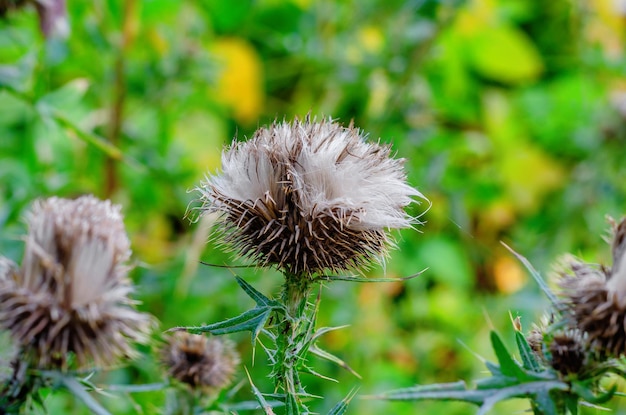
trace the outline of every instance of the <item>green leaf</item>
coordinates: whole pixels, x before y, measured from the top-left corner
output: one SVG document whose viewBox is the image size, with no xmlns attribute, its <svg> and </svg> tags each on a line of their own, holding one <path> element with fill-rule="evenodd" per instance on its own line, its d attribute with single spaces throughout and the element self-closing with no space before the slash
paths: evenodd
<svg viewBox="0 0 626 415">
<path fill-rule="evenodd" d="M 535 400 L 540 394 L 544 394 L 550 402 L 542 402 L 548 410 L 544 415 L 558 415 L 558 413 L 552 411 L 552 407 L 556 412 L 556 406 L 548 392 L 552 390 L 566 390 L 570 387 L 566 383 L 559 381 L 535 381 L 514 385 L 506 388 L 487 390 L 484 392 L 489 392 L 486 396 L 484 401 L 476 415 L 483 415 L 493 408 L 496 403 L 513 398 L 527 397 Z"/>
<path fill-rule="evenodd" d="M 542 415 L 559 415 L 558 407 L 552 395 L 551 395 L 547 389 L 546 391 L 537 392 L 533 399 L 533 402 L 537 410 L 539 410 Z"/>
<path fill-rule="evenodd" d="M 199 334 L 208 332 L 212 334 L 218 335 L 246 331 L 253 332 L 253 343 L 274 309 L 274 307 L 256 307 L 247 311 L 238 316 L 219 322 L 208 325 L 197 327 L 177 327 L 169 330 L 172 331 L 186 331 L 195 334 Z"/>
<path fill-rule="evenodd" d="M 500 369 L 503 375 L 513 377 L 519 380 L 523 380 L 528 378 L 527 374 L 523 371 L 519 365 L 511 356 L 504 345 L 504 344 L 498 335 L 495 331 L 491 331 L 490 335 L 492 346 L 493 348 L 500 366 Z"/>
<path fill-rule="evenodd" d="M 344 276 L 319 276 L 314 280 L 327 281 L 342 281 L 363 283 L 382 282 L 401 282 L 405 281 L 410 280 L 419 276 L 429 268 L 423 270 L 411 275 L 406 277 L 396 278 L 374 278 L 362 277 L 354 275 Z"/>
<path fill-rule="evenodd" d="M 316 345 L 314 345 L 309 348 L 309 350 L 312 354 L 318 357 L 326 360 L 336 364 L 349 372 L 361 380 L 361 376 L 354 370 L 344 361 L 338 357 L 320 348 Z"/>
<path fill-rule="evenodd" d="M 470 40 L 469 50 L 471 62 L 477 72 L 486 77 L 496 81 L 511 85 L 527 83 L 536 79 L 540 76 L 544 68 L 541 56 L 531 39 L 521 30 L 513 26 L 505 25 L 499 25 L 483 28 L 474 36 Z"/>
<path fill-rule="evenodd" d="M 263 395 L 253 382 L 247 369 L 245 367 L 246 374 L 248 378 L 253 393 L 257 401 L 263 410 L 266 415 L 275 415 L 272 409 L 272 405 L 267 402 Z"/>
<path fill-rule="evenodd" d="M 29 84 L 38 61 L 36 52 L 32 52 L 27 54 L 15 64 L 11 65 L 0 65 L 0 87 L 7 87 L 20 92 L 25 92 L 29 88 Z"/>
<path fill-rule="evenodd" d="M 457 382 L 428 385 L 417 385 L 412 387 L 399 389 L 372 396 L 366 396 L 365 398 L 395 401 L 443 400 L 459 400 L 480 405 L 488 395 L 489 391 L 468 390 L 464 381 Z"/>
<path fill-rule="evenodd" d="M 79 381 L 68 375 L 59 374 L 55 378 L 55 380 L 60 381 L 61 384 L 77 398 L 85 404 L 94 415 L 112 415 L 107 410 L 86 391 Z"/>
<path fill-rule="evenodd" d="M 55 114 L 59 112 L 65 114 L 66 112 L 74 110 L 82 105 L 84 96 L 89 86 L 89 81 L 78 78 L 80 79 L 75 79 L 59 88 L 45 95 L 38 100 L 36 105 L 41 114 Z"/>
<path fill-rule="evenodd" d="M 287 415 L 298 415 L 301 413 L 300 408 L 297 402 L 295 395 L 291 394 L 287 394 L 286 399 L 286 411 Z"/>
<path fill-rule="evenodd" d="M 348 406 L 350 402 L 354 397 L 356 395 L 357 391 L 356 389 L 352 389 L 348 394 L 329 411 L 328 415 L 343 415 L 347 410 Z"/>
<path fill-rule="evenodd" d="M 586 401 L 593 404 L 601 404 L 606 402 L 610 400 L 615 394 L 617 390 L 617 386 L 613 385 L 608 391 L 603 391 L 597 395 L 590 387 L 590 385 L 587 385 L 580 382 L 573 382 L 571 386 L 572 390 L 575 394 L 579 396 Z"/>
<path fill-rule="evenodd" d="M 270 299 L 258 291 L 243 279 L 237 276 L 235 276 L 236 281 L 245 292 L 248 296 L 254 300 L 258 307 L 267 307 L 280 308 L 283 306 L 276 301 Z"/>
<path fill-rule="evenodd" d="M 500 243 L 508 250 L 525 266 L 540 288 L 548 298 L 553 305 L 559 304 L 556 296 L 552 292 L 542 277 L 539 273 L 525 257 L 517 253 L 513 249 L 503 242 Z"/>
<path fill-rule="evenodd" d="M 518 349 L 522 360 L 523 366 L 525 369 L 537 372 L 541 370 L 541 365 L 536 361 L 535 355 L 533 351 L 529 345 L 524 335 L 520 331 L 515 331 L 515 337 Z"/>
</svg>

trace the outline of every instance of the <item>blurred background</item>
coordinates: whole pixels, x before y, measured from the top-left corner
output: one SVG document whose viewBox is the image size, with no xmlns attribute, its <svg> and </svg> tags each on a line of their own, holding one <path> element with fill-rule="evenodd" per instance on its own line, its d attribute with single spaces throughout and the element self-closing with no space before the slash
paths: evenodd
<svg viewBox="0 0 626 415">
<path fill-rule="evenodd" d="M 196 194 L 192 190 L 205 175 L 219 170 L 221 148 L 234 138 L 250 137 L 257 127 L 310 114 L 357 125 L 372 139 L 391 144 L 399 157 L 406 158 L 409 181 L 433 202 L 422 228 L 398 233 L 398 246 L 385 266 L 367 272 L 372 276 L 403 277 L 428 268 L 420 277 L 404 283 L 355 284 L 336 282 L 324 287 L 319 325 L 351 325 L 322 338 L 322 346 L 347 361 L 362 376 L 362 380 L 326 362 L 316 362 L 316 371 L 340 380 L 337 384 L 306 376 L 309 393 L 326 397 L 313 408 L 323 414 L 354 387 L 363 395 L 419 384 L 485 377 L 484 365 L 475 354 L 494 360 L 488 340 L 489 330 L 496 327 L 513 351 L 512 317 L 520 316 L 524 331 L 540 318 L 549 304 L 522 267 L 500 242 L 506 242 L 548 277 L 554 260 L 568 251 L 591 262 L 609 263 L 605 214 L 619 218 L 626 213 L 626 2 L 617 0 L 463 0 L 361 0 L 357 1 L 297 0 L 178 1 L 174 0 L 68 0 L 66 13 L 29 2 L 0 1 L 0 135 L 0 253 L 18 262 L 22 256 L 25 213 L 34 199 L 53 195 L 72 197 L 89 192 L 122 205 L 134 252 L 136 296 L 161 322 L 160 328 L 215 322 L 241 313 L 254 305 L 237 286 L 230 270 L 199 265 L 199 261 L 233 265 L 243 264 L 210 241 L 206 224 L 184 217 Z M 475 407 L 456 403 L 394 403 L 356 399 L 350 404 L 350 414 L 473 414 Z M 160 414 L 166 398 L 162 392 L 99 397 L 114 414 Z M 163 376 L 146 348 L 143 358 L 128 367 L 97 375 L 98 384 L 159 382 Z M 258 388 L 272 391 L 261 348 L 253 361 L 249 335 L 232 336 Z M 272 270 L 235 270 L 266 295 L 278 293 L 282 277 Z M 61 392 L 47 398 L 49 413 L 86 414 L 82 405 Z M 528 403 L 522 400 L 498 405 L 494 413 L 509 414 L 528 410 Z M 252 399 L 245 384 L 235 399 Z M 424 203 L 411 209 L 416 216 L 428 208 Z"/>
</svg>

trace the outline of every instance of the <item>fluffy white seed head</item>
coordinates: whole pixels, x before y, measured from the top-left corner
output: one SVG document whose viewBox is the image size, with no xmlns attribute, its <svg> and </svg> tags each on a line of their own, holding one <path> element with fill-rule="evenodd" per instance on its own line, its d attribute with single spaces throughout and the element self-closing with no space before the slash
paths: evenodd
<svg viewBox="0 0 626 415">
<path fill-rule="evenodd" d="M 222 153 L 222 174 L 208 176 L 199 188 L 204 212 L 221 212 L 226 241 L 239 253 L 256 261 L 262 266 L 275 265 L 293 274 L 312 274 L 326 270 L 339 271 L 357 267 L 383 258 L 391 241 L 388 235 L 389 229 L 406 228 L 419 222 L 403 210 L 418 198 L 425 198 L 420 192 L 407 184 L 403 165 L 405 160 L 392 158 L 390 147 L 366 141 L 360 131 L 352 126 L 346 127 L 331 121 L 314 122 L 307 117 L 304 121 L 274 123 L 271 127 L 258 129 L 250 141 L 235 142 Z"/>
<path fill-rule="evenodd" d="M 106 366 L 114 363 L 118 357 L 132 355 L 132 341 L 146 341 L 151 319 L 148 315 L 135 310 L 133 301 L 128 296 L 133 289 L 126 276 L 129 269 L 125 262 L 130 258 L 130 244 L 125 231 L 119 207 L 86 195 L 75 200 L 52 198 L 36 202 L 27 218 L 29 226 L 24 256 L 21 268 L 0 265 L 0 326 L 10 331 L 17 343 L 36 365 L 44 368 L 67 367 L 70 354 L 74 356 L 78 369 L 89 365 Z"/>
</svg>

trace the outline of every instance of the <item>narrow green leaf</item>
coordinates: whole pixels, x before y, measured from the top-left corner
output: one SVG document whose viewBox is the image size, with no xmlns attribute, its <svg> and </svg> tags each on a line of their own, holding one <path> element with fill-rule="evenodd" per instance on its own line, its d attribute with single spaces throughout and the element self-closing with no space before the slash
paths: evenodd
<svg viewBox="0 0 626 415">
<path fill-rule="evenodd" d="M 363 283 L 380 282 L 400 282 L 410 280 L 419 276 L 429 268 L 423 270 L 411 275 L 406 277 L 396 278 L 367 278 L 354 275 L 344 276 L 320 276 L 316 278 L 316 280 L 325 281 L 343 281 Z"/>
<path fill-rule="evenodd" d="M 489 392 L 485 398 L 484 402 L 477 413 L 477 415 L 483 415 L 493 408 L 496 403 L 513 398 L 527 397 L 535 400 L 539 394 L 547 394 L 552 390 L 566 390 L 570 387 L 566 383 L 559 381 L 535 381 L 514 385 L 506 388 L 487 390 L 483 392 Z M 559 415 L 555 412 L 548 412 L 544 415 Z M 549 403 L 545 401 L 546 407 L 550 410 Z"/>
<path fill-rule="evenodd" d="M 536 361 L 535 355 L 533 351 L 529 345 L 524 335 L 520 331 L 515 331 L 515 337 L 518 349 L 522 360 L 523 366 L 525 369 L 537 372 L 541 370 L 541 365 Z"/>
<path fill-rule="evenodd" d="M 212 334 L 218 335 L 246 331 L 252 332 L 254 341 L 260 331 L 264 326 L 274 308 L 270 307 L 257 307 L 247 311 L 238 316 L 219 322 L 204 326 L 194 327 L 174 327 L 168 331 L 186 331 L 195 334 L 200 334 L 208 332 Z"/>
<path fill-rule="evenodd" d="M 552 396 L 548 390 L 537 392 L 532 399 L 534 404 L 539 411 L 543 415 L 559 415 L 559 410 L 557 404 L 554 399 L 553 394 Z"/>
<path fill-rule="evenodd" d="M 399 389 L 372 396 L 365 396 L 366 399 L 378 399 L 394 401 L 444 400 L 454 400 L 463 401 L 479 405 L 482 404 L 491 391 L 468 390 L 464 381 L 457 382 L 427 385 L 417 385 L 413 387 Z"/>
<path fill-rule="evenodd" d="M 297 402 L 295 394 L 287 393 L 286 398 L 286 414 L 289 415 L 297 415 L 301 414 L 300 407 Z"/>
<path fill-rule="evenodd" d="M 141 384 L 137 385 L 127 384 L 115 384 L 107 385 L 106 388 L 109 391 L 113 392 L 136 393 L 159 391 L 163 390 L 169 386 L 169 382 L 161 382 L 163 383 Z"/>
<path fill-rule="evenodd" d="M 485 361 L 485 365 L 489 371 L 492 375 L 493 376 L 501 376 L 502 374 L 500 367 L 496 364 L 492 362 L 488 361 Z"/>
<path fill-rule="evenodd" d="M 255 385 L 252 380 L 248 371 L 247 368 L 244 368 L 250 384 L 253 393 L 257 401 L 263 410 L 266 415 L 276 415 L 273 411 L 272 406 L 266 400 L 263 395 Z"/>
<path fill-rule="evenodd" d="M 519 382 L 516 378 L 504 376 L 500 374 L 500 375 L 493 376 L 486 378 L 481 379 L 475 382 L 475 386 L 477 390 L 494 389 L 499 389 L 507 387 L 519 383 Z"/>
<path fill-rule="evenodd" d="M 528 379 L 528 375 L 524 372 L 516 361 L 510 355 L 501 339 L 495 331 L 491 331 L 490 335 L 492 346 L 493 348 L 499 363 L 500 369 L 503 375 L 513 377 L 519 380 L 524 380 Z"/>
<path fill-rule="evenodd" d="M 540 274 L 525 257 L 517 253 L 513 249 L 503 242 L 500 243 L 515 256 L 527 269 L 538 285 L 553 305 L 559 304 L 556 296 L 552 292 Z"/>
<path fill-rule="evenodd" d="M 593 404 L 601 404 L 606 402 L 612 398 L 617 390 L 617 386 L 613 385 L 608 391 L 604 391 L 600 393 L 596 394 L 590 387 L 579 382 L 573 382 L 571 388 L 572 386 L 572 391 L 586 401 Z"/>
<path fill-rule="evenodd" d="M 240 411 L 247 411 L 259 409 L 260 405 L 258 401 L 244 401 L 231 404 L 221 404 L 220 409 L 226 413 L 237 413 Z M 268 400 L 264 399 L 265 403 L 266 403 L 268 408 L 273 408 L 285 406 L 283 402 L 275 400 Z"/>
<path fill-rule="evenodd" d="M 98 415 L 111 415 L 101 404 L 92 397 L 76 379 L 70 376 L 66 375 L 59 375 L 56 380 L 60 381 L 62 385 L 72 393 L 76 397 L 82 401 L 93 414 Z"/>
<path fill-rule="evenodd" d="M 327 327 L 319 328 L 312 337 L 313 342 L 314 341 L 318 339 L 325 334 L 332 331 L 338 330 L 349 327 L 349 325 L 342 325 L 344 326 L 331 327 Z"/>
<path fill-rule="evenodd" d="M 328 415 L 343 415 L 347 410 L 348 406 L 352 399 L 356 396 L 357 390 L 358 389 L 352 389 L 348 394 L 329 411 Z"/>
<path fill-rule="evenodd" d="M 239 276 L 235 276 L 235 278 L 240 287 L 245 291 L 248 296 L 254 300 L 258 307 L 279 307 L 281 304 L 268 298 L 258 291 L 243 279 Z"/>
<path fill-rule="evenodd" d="M 344 361 L 338 357 L 320 348 L 316 345 L 312 345 L 309 350 L 312 354 L 318 357 L 334 363 L 343 368 L 358 378 L 360 379 L 363 378 Z"/>
<path fill-rule="evenodd" d="M 319 378 L 322 379 L 336 383 L 339 381 L 335 379 L 321 374 L 310 367 L 306 365 L 302 365 L 299 369 L 301 373 L 306 373 Z"/>
<path fill-rule="evenodd" d="M 567 394 L 565 397 L 565 404 L 566 408 L 570 411 L 571 415 L 578 415 L 579 398 L 577 395 L 573 394 Z"/>
</svg>

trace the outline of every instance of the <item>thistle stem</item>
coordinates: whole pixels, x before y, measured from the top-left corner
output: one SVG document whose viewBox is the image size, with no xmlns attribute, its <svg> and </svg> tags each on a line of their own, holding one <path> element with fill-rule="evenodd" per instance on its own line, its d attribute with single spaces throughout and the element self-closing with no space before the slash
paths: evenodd
<svg viewBox="0 0 626 415">
<path fill-rule="evenodd" d="M 303 403 L 301 397 L 305 392 L 300 381 L 299 372 L 304 361 L 310 344 L 311 328 L 314 324 L 315 315 L 308 303 L 308 298 L 311 291 L 311 281 L 306 275 L 297 275 L 286 273 L 282 296 L 282 301 L 286 308 L 286 312 L 277 326 L 277 353 L 274 370 L 275 375 L 275 386 L 277 390 L 283 389 L 285 396 L 285 404 L 287 408 L 287 413 L 308 413 L 308 409 Z"/>
</svg>

